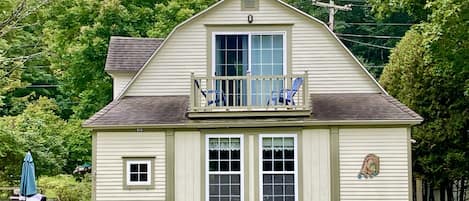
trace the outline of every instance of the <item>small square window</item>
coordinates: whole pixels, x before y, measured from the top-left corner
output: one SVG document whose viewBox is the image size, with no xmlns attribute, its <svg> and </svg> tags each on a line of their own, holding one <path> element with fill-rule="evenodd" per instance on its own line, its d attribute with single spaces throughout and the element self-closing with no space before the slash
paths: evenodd
<svg viewBox="0 0 469 201">
<path fill-rule="evenodd" d="M 124 158 L 125 172 L 125 186 L 123 186 L 128 188 L 139 187 L 147 187 L 152 185 L 152 167 L 153 159 L 149 158 L 148 159 L 144 158 L 140 159 L 141 158 L 132 159 L 134 158 Z"/>
</svg>

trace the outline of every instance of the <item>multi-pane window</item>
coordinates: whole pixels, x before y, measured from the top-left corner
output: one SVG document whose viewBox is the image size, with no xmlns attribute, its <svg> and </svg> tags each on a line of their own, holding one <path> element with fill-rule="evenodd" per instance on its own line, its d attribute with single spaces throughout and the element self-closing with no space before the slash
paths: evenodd
<svg viewBox="0 0 469 201">
<path fill-rule="evenodd" d="M 127 185 L 150 185 L 151 183 L 151 178 L 150 174 L 151 166 L 151 161 L 149 160 L 128 160 L 126 161 L 127 169 Z"/>
<path fill-rule="evenodd" d="M 208 157 L 207 163 L 208 169 L 208 201 L 238 201 L 242 200 L 242 148 L 242 136 L 230 136 L 207 136 L 208 151 L 207 149 Z"/>
<path fill-rule="evenodd" d="M 286 53 L 285 32 L 246 32 L 244 33 L 218 33 L 214 34 L 214 76 L 246 76 L 248 71 L 253 76 L 250 89 L 251 105 L 265 105 L 273 92 L 277 93 L 284 87 L 285 81 L 282 77 L 286 67 Z M 228 106 L 238 106 L 247 104 L 247 83 L 245 79 L 238 78 L 222 79 L 213 80 L 217 90 L 221 91 L 225 94 L 226 100 Z"/>
<path fill-rule="evenodd" d="M 284 65 L 284 42 L 282 34 L 253 34 L 251 41 L 251 72 L 253 76 L 276 76 L 283 75 Z M 252 80 L 252 105 L 264 105 L 268 99 L 272 92 L 277 92 L 283 88 L 283 80 L 279 79 L 271 79 L 267 80 Z"/>
<path fill-rule="evenodd" d="M 272 136 L 262 135 L 261 138 L 261 179 L 262 201 L 296 201 L 296 190 L 296 139 L 294 135 L 277 137 L 278 136 Z"/>
<path fill-rule="evenodd" d="M 248 35 L 244 34 L 237 35 L 233 34 L 226 35 L 215 35 L 215 76 L 245 76 L 248 69 Z M 245 81 L 237 79 L 238 80 L 216 80 L 215 83 L 217 90 L 223 91 L 226 97 L 226 104 L 231 106 L 236 105 L 245 105 L 245 91 L 246 85 Z"/>
<path fill-rule="evenodd" d="M 242 76 L 248 69 L 248 35 L 244 34 L 238 35 L 233 34 L 231 35 L 216 35 L 215 40 L 215 50 L 216 58 L 215 63 L 216 67 L 215 76 Z"/>
</svg>

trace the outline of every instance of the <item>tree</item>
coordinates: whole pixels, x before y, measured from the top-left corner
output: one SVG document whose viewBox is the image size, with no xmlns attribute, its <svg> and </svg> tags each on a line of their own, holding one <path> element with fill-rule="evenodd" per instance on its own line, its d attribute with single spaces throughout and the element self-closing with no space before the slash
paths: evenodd
<svg viewBox="0 0 469 201">
<path fill-rule="evenodd" d="M 0 13 L 0 76 L 0 115 L 16 115 L 20 113 L 24 110 L 29 101 L 36 99 L 42 95 L 53 96 L 57 92 L 52 88 L 32 88 L 30 85 L 42 84 L 43 85 L 55 84 L 55 78 L 51 75 L 52 73 L 48 67 L 48 63 L 44 56 L 41 39 L 42 24 L 37 20 L 37 13 L 47 5 L 48 0 L 5 0 L 0 3 L 1 12 Z"/>
<path fill-rule="evenodd" d="M 465 58 L 469 50 L 469 39 L 467 35 L 469 28 L 467 24 L 469 17 L 469 2 L 462 0 L 453 0 L 449 1 L 437 0 L 428 3 L 425 7 L 429 13 L 424 22 L 413 27 L 392 51 L 389 63 L 386 67 L 380 81 L 387 91 L 424 117 L 423 124 L 413 129 L 413 138 L 417 140 L 417 144 L 413 147 L 414 155 L 414 169 L 416 173 L 422 176 L 435 187 L 440 187 L 440 200 L 445 200 L 445 191 L 452 192 L 453 181 L 460 181 L 463 186 L 469 175 L 469 157 L 466 152 L 469 148 L 468 134 L 469 126 L 469 97 L 467 93 L 469 86 L 469 61 Z M 452 196 L 448 192 L 448 200 L 452 200 Z M 464 196 L 459 196 L 461 200 Z"/>
<path fill-rule="evenodd" d="M 105 60 L 110 36 L 155 37 L 164 37 L 180 22 L 190 17 L 195 13 L 208 6 L 211 1 L 192 0 L 188 1 L 135 1 L 121 1 L 117 0 L 107 1 L 93 1 L 81 0 L 77 1 L 59 0 L 43 13 L 46 20 L 45 39 L 48 49 L 51 53 L 49 59 L 61 82 L 60 90 L 66 98 L 59 100 L 59 104 L 66 108 L 72 109 L 75 118 L 86 119 L 112 100 L 112 80 L 104 71 Z"/>
<path fill-rule="evenodd" d="M 352 11 L 340 11 L 335 14 L 335 22 L 336 26 L 334 31 L 341 40 L 365 65 L 372 75 L 378 78 L 381 75 L 384 64 L 387 63 L 391 48 L 395 46 L 399 39 L 409 28 L 409 26 L 389 26 L 389 24 L 396 23 L 405 24 L 413 22 L 413 19 L 404 11 L 392 13 L 378 18 L 374 15 L 367 1 L 347 0 L 336 1 L 338 5 L 352 4 Z M 299 9 L 319 19 L 324 22 L 328 22 L 328 12 L 326 8 L 319 7 L 312 5 L 311 0 L 287 0 L 287 2 Z M 385 37 L 379 38 L 381 36 Z"/>
<path fill-rule="evenodd" d="M 0 180 L 13 182 L 19 179 L 21 168 L 21 162 L 27 149 L 31 149 L 35 164 L 37 175 L 56 175 L 62 173 L 71 173 L 76 166 L 90 161 L 91 151 L 91 135 L 89 130 L 80 127 L 81 121 L 72 121 L 68 122 L 61 119 L 56 113 L 58 107 L 53 100 L 42 97 L 35 101 L 29 104 L 22 114 L 15 116 L 0 118 Z"/>
<path fill-rule="evenodd" d="M 193 0 L 189 1 L 178 0 L 174 1 L 170 1 L 156 4 L 155 9 L 156 14 L 153 20 L 154 24 L 147 32 L 150 37 L 157 37 L 164 38 L 172 31 L 174 27 L 195 14 L 205 9 L 210 5 L 216 1 L 214 0 Z"/>
</svg>

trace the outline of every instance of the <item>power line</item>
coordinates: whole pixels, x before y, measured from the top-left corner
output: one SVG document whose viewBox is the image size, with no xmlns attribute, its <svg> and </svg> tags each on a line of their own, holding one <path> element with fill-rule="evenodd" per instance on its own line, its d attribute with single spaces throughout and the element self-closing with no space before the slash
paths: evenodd
<svg viewBox="0 0 469 201">
<path fill-rule="evenodd" d="M 340 39 L 351 42 L 364 45 L 367 46 L 378 48 L 390 50 L 393 48 L 390 47 L 383 46 L 367 43 L 358 41 L 345 38 L 341 37 L 339 37 Z"/>
<path fill-rule="evenodd" d="M 368 8 L 373 6 L 367 5 L 363 5 L 351 4 L 352 7 L 365 7 Z"/>
<path fill-rule="evenodd" d="M 46 84 L 42 85 L 30 85 L 25 88 L 56 88 L 59 86 L 57 85 L 49 85 Z"/>
<path fill-rule="evenodd" d="M 335 30 L 334 29 L 334 15 L 339 11 L 352 11 L 351 4 L 341 6 L 334 3 L 334 0 L 329 0 L 329 3 L 319 2 L 318 0 L 314 0 L 311 2 L 313 2 L 312 4 L 317 6 L 327 8 L 329 13 L 329 20 L 328 24 L 331 31 Z"/>
<path fill-rule="evenodd" d="M 374 35 L 366 35 L 350 34 L 336 33 L 336 35 L 341 36 L 352 37 L 369 38 L 387 39 L 400 39 L 403 37 L 397 36 L 390 36 Z"/>
<path fill-rule="evenodd" d="M 352 2 L 363 3 L 367 3 L 367 1 L 363 0 L 338 0 L 341 2 Z"/>
<path fill-rule="evenodd" d="M 415 24 L 411 23 L 364 23 L 350 22 L 346 22 L 343 24 L 355 25 L 372 26 L 411 26 Z"/>
</svg>

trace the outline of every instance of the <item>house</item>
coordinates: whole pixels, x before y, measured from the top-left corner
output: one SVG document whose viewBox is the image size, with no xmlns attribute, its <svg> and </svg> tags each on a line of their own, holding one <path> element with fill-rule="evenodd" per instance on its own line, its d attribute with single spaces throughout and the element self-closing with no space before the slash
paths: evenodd
<svg viewBox="0 0 469 201">
<path fill-rule="evenodd" d="M 166 39 L 146 38 L 112 37 L 105 68 L 114 80 L 114 100 L 82 125 L 93 130 L 93 200 L 103 201 L 107 200 L 226 201 L 298 201 L 411 200 L 411 162 L 410 127 L 423 121 L 420 116 L 390 96 L 383 89 L 324 23 L 279 0 L 222 0 L 175 27 Z"/>
</svg>

